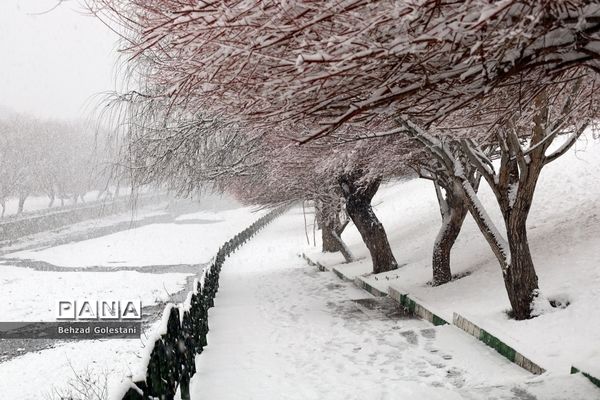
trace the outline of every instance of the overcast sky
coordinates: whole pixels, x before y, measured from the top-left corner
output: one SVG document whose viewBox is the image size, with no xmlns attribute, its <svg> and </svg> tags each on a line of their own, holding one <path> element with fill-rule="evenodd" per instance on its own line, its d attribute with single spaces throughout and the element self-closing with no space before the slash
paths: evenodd
<svg viewBox="0 0 600 400">
<path fill-rule="evenodd" d="M 84 117 L 94 103 L 94 95 L 104 91 L 114 89 L 117 60 L 116 43 L 118 38 L 98 20 L 82 13 L 83 9 L 78 0 L 70 0 L 50 12 L 40 15 L 31 15 L 52 9 L 57 0 L 0 0 L 0 107 L 8 108 L 12 111 L 30 113 L 40 117 L 63 118 L 75 118 Z"/>
</svg>

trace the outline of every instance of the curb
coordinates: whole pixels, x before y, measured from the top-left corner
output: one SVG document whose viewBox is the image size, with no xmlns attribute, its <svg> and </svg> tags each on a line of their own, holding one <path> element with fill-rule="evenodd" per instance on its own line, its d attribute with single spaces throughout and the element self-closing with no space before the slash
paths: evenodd
<svg viewBox="0 0 600 400">
<path fill-rule="evenodd" d="M 306 260 L 308 265 L 317 267 L 318 271 L 325 272 L 329 271 L 332 272 L 340 279 L 347 282 L 352 282 L 355 286 L 368 292 L 374 296 L 379 297 L 384 297 L 388 295 L 387 293 L 376 288 L 358 276 L 353 279 L 346 276 L 340 271 L 334 267 L 330 269 L 324 266 L 316 260 L 316 262 L 311 259 L 302 252 L 301 257 Z"/>
<path fill-rule="evenodd" d="M 510 361 L 524 369 L 536 375 L 539 375 L 545 372 L 546 370 L 492 334 L 478 326 L 464 317 L 454 312 L 453 319 L 453 324 L 465 332 L 474 337 L 495 350 Z"/>
<path fill-rule="evenodd" d="M 352 282 L 356 284 L 354 280 L 347 277 L 341 272 L 335 268 L 331 268 L 331 272 L 332 272 L 342 280 L 348 282 Z"/>
<path fill-rule="evenodd" d="M 459 314 L 454 313 L 452 323 L 447 321 L 408 295 L 390 286 L 387 294 L 376 288 L 360 277 L 357 277 L 353 280 L 343 275 L 340 271 L 335 268 L 331 268 L 330 271 L 337 275 L 341 280 L 353 282 L 358 287 L 377 297 L 383 297 L 387 295 L 402 306 L 411 314 L 419 317 L 431 323 L 435 326 L 448 325 L 453 325 L 495 350 L 510 361 L 531 373 L 537 375 L 543 374 L 546 370 L 504 342 L 494 335 L 475 324 Z M 580 372 L 595 385 L 600 387 L 600 379 L 594 377 L 572 366 L 571 373 L 576 373 Z M 313 261 L 303 253 L 302 256 L 310 266 L 315 266 L 321 271 L 328 271 L 328 269 L 318 262 Z"/>
<path fill-rule="evenodd" d="M 447 321 L 424 306 L 420 304 L 413 299 L 410 298 L 407 294 L 403 293 L 392 287 L 388 287 L 388 292 L 389 296 L 410 312 L 410 313 L 430 322 L 435 326 L 445 325 L 449 324 Z"/>
<path fill-rule="evenodd" d="M 583 371 L 579 369 L 572 365 L 570 373 L 573 374 L 580 373 L 588 379 L 591 383 L 600 388 L 600 379 L 595 377 L 590 374 Z"/>
<path fill-rule="evenodd" d="M 375 287 L 361 277 L 357 276 L 354 280 L 354 284 L 361 289 L 362 289 L 372 294 L 373 296 L 378 297 L 385 297 L 389 294 Z"/>
<path fill-rule="evenodd" d="M 302 253 L 301 256 L 306 261 L 308 265 L 317 267 L 318 270 L 322 272 L 325 272 L 330 271 L 327 268 L 318 262 L 316 262 L 312 261 L 309 257 L 304 254 L 306 253 Z"/>
</svg>

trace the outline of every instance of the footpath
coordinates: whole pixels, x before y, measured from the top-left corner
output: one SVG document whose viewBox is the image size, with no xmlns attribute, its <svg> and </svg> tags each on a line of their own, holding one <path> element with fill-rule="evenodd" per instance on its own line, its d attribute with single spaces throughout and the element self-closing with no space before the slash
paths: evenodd
<svg viewBox="0 0 600 400">
<path fill-rule="evenodd" d="M 419 400 L 452 399 L 589 400 L 598 399 L 598 390 L 582 375 L 535 375 L 513 363 L 480 341 L 452 325 L 437 325 L 406 312 L 390 297 L 374 295 L 337 276 L 329 270 L 320 271 L 297 254 L 306 241 L 301 208 L 294 208 L 271 224 L 225 262 L 219 282 L 220 289 L 209 315 L 208 345 L 196 359 L 197 371 L 190 384 L 192 399 L 414 399 Z"/>
</svg>

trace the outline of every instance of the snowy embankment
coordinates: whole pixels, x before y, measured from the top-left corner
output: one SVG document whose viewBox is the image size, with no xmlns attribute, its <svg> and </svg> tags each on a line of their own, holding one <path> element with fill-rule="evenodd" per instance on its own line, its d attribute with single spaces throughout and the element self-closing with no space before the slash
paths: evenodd
<svg viewBox="0 0 600 400">
<path fill-rule="evenodd" d="M 253 208 L 234 208 L 227 210 L 190 213 L 171 218 L 170 222 L 156 223 L 104 236 L 58 246 L 23 251 L 6 255 L 7 260 L 0 267 L 0 319 L 26 321 L 55 320 L 55 309 L 57 300 L 140 298 L 144 307 L 160 303 L 185 286 L 188 277 L 213 256 L 219 245 L 263 215 L 264 211 L 254 212 Z M 119 387 L 138 366 L 148 340 L 148 334 L 157 326 L 158 321 L 139 339 L 60 342 L 53 348 L 23 355 L 0 364 L 0 396 L 17 400 L 39 400 L 55 388 L 64 389 L 79 375 L 85 377 L 88 368 L 92 377 L 107 377 L 109 390 Z M 10 264 L 13 258 L 33 259 L 67 269 L 62 271 L 39 271 Z M 191 264 L 189 273 L 157 272 L 151 266 L 167 266 L 176 264 Z M 87 266 L 108 267 L 103 269 L 70 271 L 68 269 Z M 109 267 L 140 267 L 135 271 L 111 271 Z M 35 240 L 43 241 L 39 234 Z"/>
<path fill-rule="evenodd" d="M 219 284 L 220 289 L 209 317 L 208 345 L 196 359 L 197 370 L 190 385 L 192 399 L 240 400 L 245 399 L 330 400 L 336 399 L 477 400 L 498 399 L 591 400 L 596 389 L 582 376 L 567 376 L 550 379 L 535 377 L 505 359 L 473 338 L 450 326 L 435 327 L 424 321 L 399 315 L 396 308 L 388 308 L 370 295 L 328 272 L 321 273 L 297 256 L 298 248 L 305 244 L 302 210 L 296 207 L 275 221 L 225 262 Z"/>
<path fill-rule="evenodd" d="M 452 253 L 452 273 L 469 275 L 439 287 L 430 287 L 432 248 L 441 220 L 433 187 L 429 181 L 415 180 L 387 185 L 374 199 L 375 211 L 386 228 L 395 256 L 402 267 L 396 271 L 364 278 L 383 291 L 392 286 L 422 301 L 443 317 L 451 322 L 453 312 L 457 312 L 493 333 L 553 373 L 567 374 L 573 364 L 600 376 L 600 314 L 597 309 L 600 296 L 600 156 L 600 141 L 590 134 L 582 138 L 570 152 L 545 168 L 542 173 L 528 222 L 530 243 L 542 293 L 547 298 L 571 303 L 566 309 L 542 308 L 540 316 L 526 321 L 514 321 L 506 313 L 510 307 L 504 287 L 501 271 L 492 252 L 469 215 Z M 321 255 L 314 247 L 307 251 L 326 265 L 341 264 L 335 267 L 350 276 L 367 275 L 371 269 L 369 255 L 355 228 L 351 225 L 342 236 L 360 261 L 343 265 L 341 254 Z M 479 195 L 495 223 L 502 227 L 503 222 L 490 189 L 483 181 Z"/>
</svg>

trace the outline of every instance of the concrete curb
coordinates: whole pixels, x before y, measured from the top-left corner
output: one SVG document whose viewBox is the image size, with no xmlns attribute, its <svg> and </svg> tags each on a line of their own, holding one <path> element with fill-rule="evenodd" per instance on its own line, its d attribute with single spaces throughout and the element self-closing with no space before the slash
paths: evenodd
<svg viewBox="0 0 600 400">
<path fill-rule="evenodd" d="M 600 379 L 595 377 L 588 373 L 574 366 L 572 366 L 571 369 L 570 373 L 573 374 L 580 373 L 588 379 L 591 383 L 600 388 Z"/>
<path fill-rule="evenodd" d="M 435 326 L 445 325 L 449 324 L 447 321 L 424 306 L 408 296 L 406 293 L 402 293 L 396 289 L 390 286 L 388 289 L 388 293 L 390 297 L 401 305 L 411 313 L 422 318 L 430 322 Z"/>
<path fill-rule="evenodd" d="M 476 338 L 488 346 L 492 348 L 509 360 L 524 369 L 536 375 L 540 375 L 546 370 L 513 348 L 491 333 L 480 327 L 457 313 L 454 313 L 453 318 L 453 324 L 470 335 Z"/>
<path fill-rule="evenodd" d="M 477 339 L 495 350 L 510 361 L 524 369 L 536 375 L 543 374 L 546 370 L 525 356 L 521 353 L 505 343 L 496 336 L 475 324 L 459 314 L 454 313 L 452 323 L 447 321 L 424 305 L 412 298 L 407 293 L 403 293 L 393 287 L 389 286 L 387 294 L 371 285 L 361 277 L 357 277 L 353 280 L 343 275 L 340 271 L 335 268 L 328 269 L 321 264 L 313 261 L 303 253 L 302 256 L 310 266 L 315 266 L 322 271 L 330 271 L 337 275 L 341 280 L 353 282 L 357 287 L 366 291 L 375 296 L 380 297 L 387 295 L 402 306 L 410 313 L 432 323 L 434 326 L 447 325 L 451 324 Z M 600 380 L 584 372 L 581 373 L 593 382 L 595 385 L 600 387 Z M 572 367 L 571 373 L 581 372 L 578 368 Z"/>
<path fill-rule="evenodd" d="M 341 272 L 337 269 L 335 268 L 331 268 L 330 271 L 334 273 L 339 278 L 344 281 L 356 283 L 355 282 L 354 280 L 347 277 Z"/>
<path fill-rule="evenodd" d="M 365 281 L 362 277 L 356 277 L 352 279 L 346 276 L 340 271 L 334 267 L 332 268 L 327 268 L 317 261 L 314 261 L 308 257 L 305 253 L 301 253 L 301 257 L 306 260 L 308 265 L 317 267 L 319 271 L 325 272 L 328 271 L 333 272 L 336 276 L 342 280 L 347 282 L 351 282 L 359 288 L 364 290 L 377 297 L 384 297 L 388 295 L 387 293 L 376 288 L 369 283 Z"/>
<path fill-rule="evenodd" d="M 329 271 L 327 268 L 318 262 L 315 262 L 310 259 L 305 253 L 302 253 L 301 256 L 306 261 L 308 265 L 317 267 L 319 271 L 324 272 Z"/>
<path fill-rule="evenodd" d="M 375 287 L 361 277 L 355 277 L 354 282 L 355 285 L 360 288 L 370 293 L 374 296 L 379 297 L 385 297 L 389 294 Z"/>
</svg>

